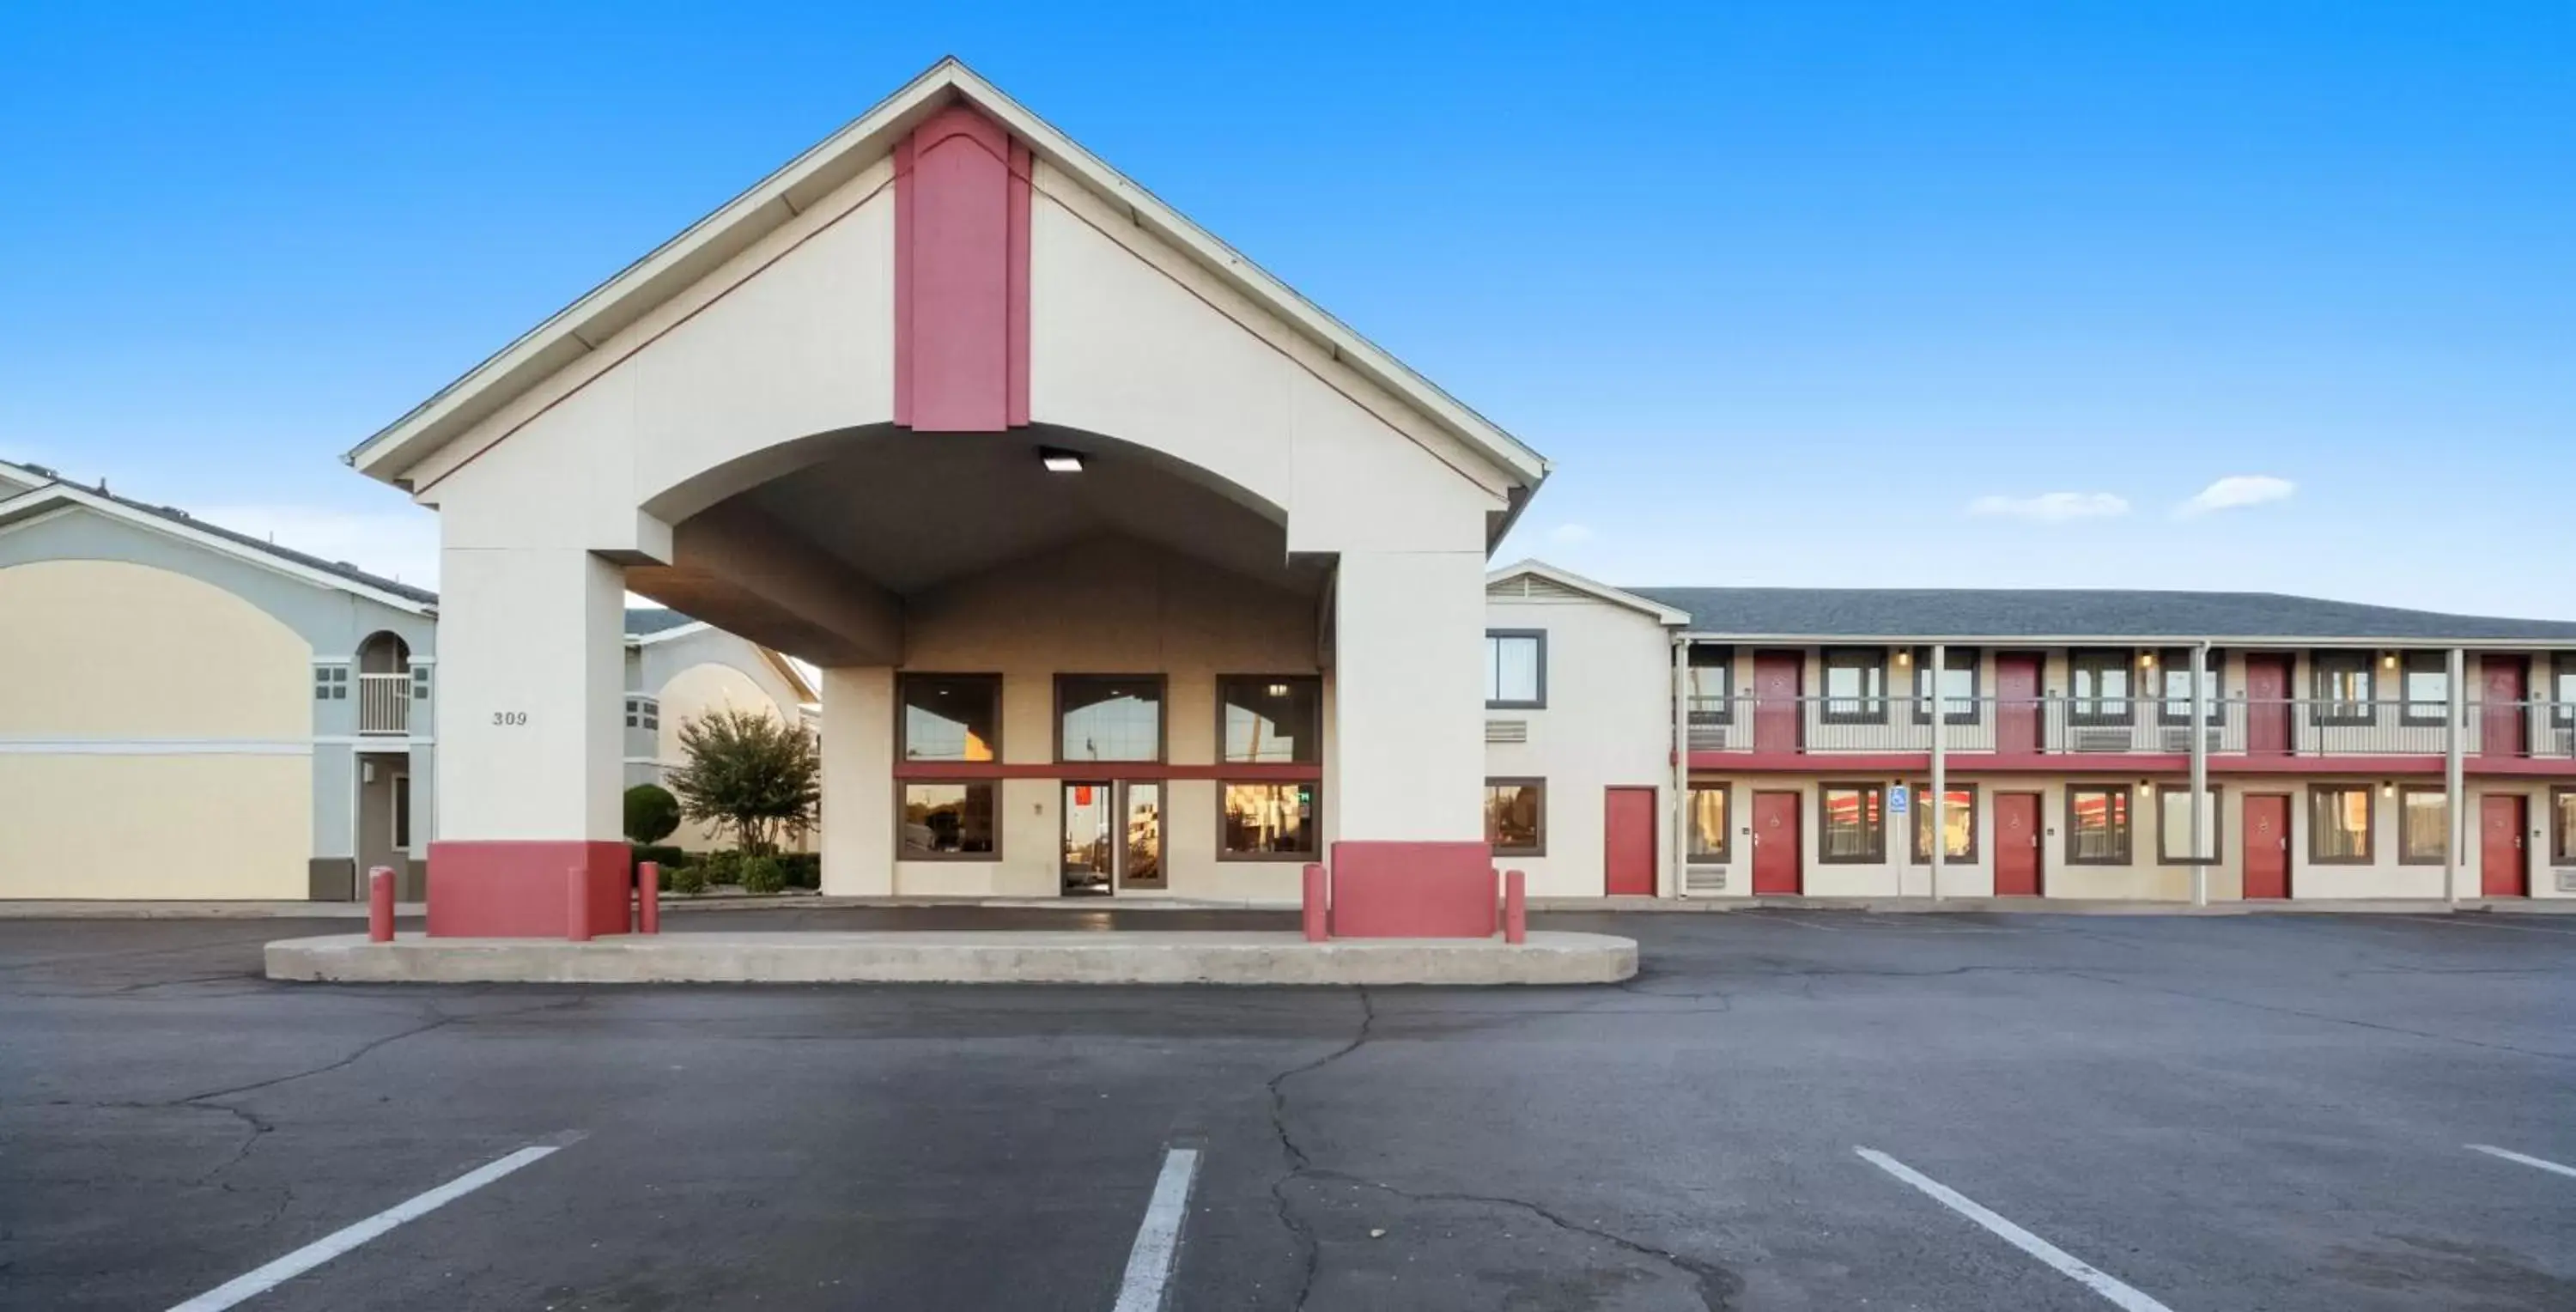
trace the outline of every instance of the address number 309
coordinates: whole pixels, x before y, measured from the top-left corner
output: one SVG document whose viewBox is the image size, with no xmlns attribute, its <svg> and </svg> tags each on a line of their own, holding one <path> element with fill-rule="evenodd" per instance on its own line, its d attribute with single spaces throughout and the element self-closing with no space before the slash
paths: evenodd
<svg viewBox="0 0 2576 1312">
<path fill-rule="evenodd" d="M 496 726 L 512 727 L 525 726 L 528 721 L 528 714 L 523 711 L 495 711 L 492 715 L 492 724 Z"/>
</svg>

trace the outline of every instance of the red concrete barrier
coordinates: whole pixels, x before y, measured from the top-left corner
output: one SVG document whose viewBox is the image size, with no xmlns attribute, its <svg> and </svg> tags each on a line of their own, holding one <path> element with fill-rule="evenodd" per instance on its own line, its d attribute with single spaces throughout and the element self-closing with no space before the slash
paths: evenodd
<svg viewBox="0 0 2576 1312">
<path fill-rule="evenodd" d="M 589 885 L 587 921 L 594 935 L 623 933 L 631 916 L 633 859 L 631 844 L 621 839 L 605 841 L 490 840 L 433 842 L 429 854 L 427 928 L 431 937 L 522 937 L 562 940 L 569 931 L 564 877 L 568 863 L 587 867 Z"/>
<path fill-rule="evenodd" d="M 637 885 L 637 932 L 641 934 L 659 934 L 658 902 L 658 890 L 660 871 L 658 863 L 645 861 L 638 866 Z"/>
<path fill-rule="evenodd" d="M 593 936 L 589 904 L 590 892 L 587 869 L 580 865 L 566 867 L 564 885 L 567 937 L 572 942 L 588 942 Z"/>
<path fill-rule="evenodd" d="M 1526 876 L 1524 871 L 1513 869 L 1503 874 L 1503 932 L 1506 943 L 1517 944 L 1525 943 L 1527 934 Z"/>
<path fill-rule="evenodd" d="M 1329 932 L 1336 938 L 1393 937 L 1490 938 L 1497 930 L 1499 897 L 1490 846 L 1483 842 L 1399 841 L 1341 841 L 1331 847 Z"/>
<path fill-rule="evenodd" d="M 1329 940 L 1326 868 L 1319 863 L 1305 865 L 1303 874 L 1302 909 L 1304 938 L 1310 942 L 1321 942 Z"/>
<path fill-rule="evenodd" d="M 371 942 L 391 942 L 394 936 L 396 892 L 394 871 L 382 866 L 370 870 L 368 893 L 368 935 Z"/>
</svg>

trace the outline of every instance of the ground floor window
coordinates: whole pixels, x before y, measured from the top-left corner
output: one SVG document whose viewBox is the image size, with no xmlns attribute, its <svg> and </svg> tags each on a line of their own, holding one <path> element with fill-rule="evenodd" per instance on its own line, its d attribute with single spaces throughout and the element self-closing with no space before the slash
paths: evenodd
<svg viewBox="0 0 2576 1312">
<path fill-rule="evenodd" d="M 1974 786 L 1953 784 L 1947 787 L 1946 803 L 1941 809 L 1944 861 L 1974 861 L 1976 857 L 1976 790 Z M 1927 865 L 1930 860 L 1930 836 L 1933 824 L 1932 790 L 1928 784 L 1917 784 L 1915 790 L 1919 801 L 1914 811 L 1912 843 L 1913 861 Z"/>
<path fill-rule="evenodd" d="M 1819 789 L 1819 861 L 1825 863 L 1884 863 L 1886 856 L 1883 785 L 1831 785 Z"/>
<path fill-rule="evenodd" d="M 1687 835 L 1687 858 L 1694 863 L 1725 863 L 1731 859 L 1730 789 L 1723 785 L 1690 787 L 1688 794 Z"/>
<path fill-rule="evenodd" d="M 2373 804 L 2371 789 L 2367 784 L 2312 785 L 2309 824 L 2309 858 L 2312 863 L 2366 864 L 2372 860 L 2371 836 Z"/>
<path fill-rule="evenodd" d="M 1487 780 L 1484 812 L 1485 838 L 1495 855 L 1534 856 L 1544 854 L 1544 781 L 1532 778 Z"/>
<path fill-rule="evenodd" d="M 2157 790 L 2159 813 L 2158 860 L 2160 864 L 2184 864 L 2190 862 L 2194 853 L 2191 797 L 2188 785 L 2164 785 Z M 2213 859 L 2216 852 L 2223 850 L 2223 813 L 2220 808 L 2220 792 L 2216 787 L 2206 789 L 2204 804 L 2210 817 L 2210 850 L 2200 855 Z"/>
<path fill-rule="evenodd" d="M 2442 788 L 2413 784 L 2402 789 L 2400 795 L 2401 839 L 2400 862 L 2408 864 L 2445 864 L 2448 859 L 2449 820 L 2447 791 Z"/>
<path fill-rule="evenodd" d="M 903 784 L 900 856 L 907 859 L 993 859 L 998 853 L 995 819 L 995 781 L 948 782 Z"/>
<path fill-rule="evenodd" d="M 2576 789 L 2562 788 L 2552 791 L 2553 862 L 2559 864 L 2576 864 Z"/>
<path fill-rule="evenodd" d="M 2067 794 L 2067 860 L 2069 864 L 2126 865 L 2132 862 L 2133 842 L 2132 793 L 2128 785 L 2069 787 Z"/>
<path fill-rule="evenodd" d="M 1219 859 L 1276 859 L 1313 858 L 1319 851 L 1320 815 L 1317 806 L 1317 785 L 1310 782 L 1291 783 L 1222 783 Z"/>
</svg>

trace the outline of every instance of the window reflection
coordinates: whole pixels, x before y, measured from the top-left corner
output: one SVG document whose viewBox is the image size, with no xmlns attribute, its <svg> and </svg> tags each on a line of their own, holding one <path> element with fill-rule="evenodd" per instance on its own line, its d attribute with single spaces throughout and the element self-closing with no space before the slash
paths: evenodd
<svg viewBox="0 0 2576 1312">
<path fill-rule="evenodd" d="M 906 675 L 901 679 L 903 756 L 906 760 L 990 762 L 996 759 L 1000 680 L 992 676 Z"/>
<path fill-rule="evenodd" d="M 1315 806 L 1315 785 L 1308 783 L 1280 784 L 1229 783 L 1222 788 L 1222 854 L 1230 856 L 1313 856 L 1317 850 L 1318 819 Z"/>
<path fill-rule="evenodd" d="M 1222 760 L 1227 763 L 1315 764 L 1320 762 L 1321 680 L 1311 677 L 1235 676 L 1220 680 L 1222 715 Z"/>
<path fill-rule="evenodd" d="M 1060 719 L 1058 760 L 1071 762 L 1160 760 L 1162 752 L 1161 712 L 1162 690 L 1159 679 L 1147 676 L 1069 676 L 1058 679 Z"/>
</svg>

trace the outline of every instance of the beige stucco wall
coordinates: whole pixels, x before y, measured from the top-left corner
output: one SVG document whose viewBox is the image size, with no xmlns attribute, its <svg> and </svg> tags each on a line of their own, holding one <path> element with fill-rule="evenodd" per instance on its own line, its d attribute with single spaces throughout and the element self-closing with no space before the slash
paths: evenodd
<svg viewBox="0 0 2576 1312">
<path fill-rule="evenodd" d="M 1527 741 L 1485 745 L 1485 774 L 1490 777 L 1537 777 L 1545 779 L 1545 856 L 1497 856 L 1497 864 L 1525 870 L 1534 896 L 1600 896 L 1605 891 L 1605 791 L 1612 786 L 1643 786 L 1657 790 L 1655 848 L 1659 886 L 1672 843 L 1670 740 L 1670 642 L 1660 621 L 1634 609 L 1597 599 L 1488 598 L 1486 628 L 1543 631 L 1546 635 L 1546 706 L 1539 709 L 1488 709 L 1486 720 L 1526 722 Z"/>
<path fill-rule="evenodd" d="M 311 649 L 293 630 L 231 593 L 180 574 L 114 561 L 59 560 L 0 568 L 0 753 L 0 897 L 301 898 L 312 844 Z"/>
</svg>

